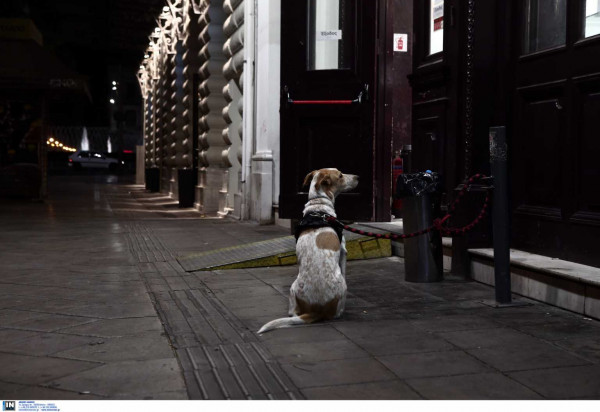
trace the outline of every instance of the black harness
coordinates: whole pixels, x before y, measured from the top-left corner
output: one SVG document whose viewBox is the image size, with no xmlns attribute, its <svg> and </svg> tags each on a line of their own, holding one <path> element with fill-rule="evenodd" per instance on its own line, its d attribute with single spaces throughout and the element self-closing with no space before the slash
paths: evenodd
<svg viewBox="0 0 600 412">
<path fill-rule="evenodd" d="M 311 212 L 303 216 L 302 220 L 296 225 L 295 233 L 296 243 L 298 239 L 302 232 L 308 229 L 313 229 L 327 226 L 332 228 L 336 233 L 339 239 L 340 243 L 342 243 L 343 231 L 343 227 L 334 223 L 327 219 L 333 216 L 323 212 Z"/>
</svg>

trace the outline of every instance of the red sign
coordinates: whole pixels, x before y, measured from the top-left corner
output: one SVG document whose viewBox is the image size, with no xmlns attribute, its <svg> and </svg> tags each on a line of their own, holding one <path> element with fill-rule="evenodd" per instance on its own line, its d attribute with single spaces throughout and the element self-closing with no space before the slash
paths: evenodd
<svg viewBox="0 0 600 412">
<path fill-rule="evenodd" d="M 434 19 L 434 26 L 433 31 L 435 31 L 443 29 L 443 16 L 441 17 Z"/>
</svg>

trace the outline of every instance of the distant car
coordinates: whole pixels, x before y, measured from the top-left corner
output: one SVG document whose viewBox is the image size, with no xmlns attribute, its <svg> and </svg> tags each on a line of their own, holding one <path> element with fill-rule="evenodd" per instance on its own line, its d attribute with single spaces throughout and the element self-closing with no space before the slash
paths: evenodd
<svg viewBox="0 0 600 412">
<path fill-rule="evenodd" d="M 116 171 L 120 164 L 119 160 L 107 156 L 103 153 L 90 151 L 78 151 L 69 156 L 68 166 L 76 170 L 84 168 L 101 168 L 108 169 L 111 171 Z"/>
</svg>

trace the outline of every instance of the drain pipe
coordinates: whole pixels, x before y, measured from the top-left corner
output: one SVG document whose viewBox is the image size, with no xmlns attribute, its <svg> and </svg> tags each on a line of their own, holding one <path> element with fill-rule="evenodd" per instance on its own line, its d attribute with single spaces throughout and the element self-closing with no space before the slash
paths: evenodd
<svg viewBox="0 0 600 412">
<path fill-rule="evenodd" d="M 256 0 L 245 0 L 244 5 L 244 24 L 245 28 L 244 51 L 243 88 L 243 134 L 242 169 L 241 181 L 244 189 L 244 198 L 241 216 L 242 220 L 247 220 L 250 216 L 250 212 L 249 208 L 251 201 L 250 197 L 251 193 L 250 183 L 252 168 L 252 159 L 255 135 L 255 79 L 256 21 Z"/>
</svg>

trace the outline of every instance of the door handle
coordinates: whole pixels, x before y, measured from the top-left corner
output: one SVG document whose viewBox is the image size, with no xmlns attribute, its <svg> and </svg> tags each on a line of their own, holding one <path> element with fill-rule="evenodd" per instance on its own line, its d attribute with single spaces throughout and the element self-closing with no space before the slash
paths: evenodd
<svg viewBox="0 0 600 412">
<path fill-rule="evenodd" d="M 359 92 L 358 96 L 352 100 L 348 99 L 344 100 L 295 100 L 291 98 L 287 86 L 284 87 L 284 91 L 286 94 L 288 104 L 299 105 L 343 105 L 360 104 L 363 100 L 368 99 L 368 85 L 364 84 L 365 89 Z"/>
</svg>

